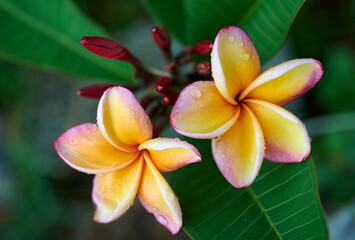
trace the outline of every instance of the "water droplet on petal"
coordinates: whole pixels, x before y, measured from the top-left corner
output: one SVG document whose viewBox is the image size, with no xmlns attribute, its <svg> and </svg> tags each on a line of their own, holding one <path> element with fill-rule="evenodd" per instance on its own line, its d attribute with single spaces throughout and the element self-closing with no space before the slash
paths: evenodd
<svg viewBox="0 0 355 240">
<path fill-rule="evenodd" d="M 228 41 L 231 43 L 233 43 L 235 39 L 234 36 L 228 36 Z"/>
<path fill-rule="evenodd" d="M 162 191 L 166 191 L 164 192 L 169 191 L 169 186 L 165 185 L 162 186 Z"/>
<path fill-rule="evenodd" d="M 288 68 L 289 66 L 290 65 L 286 64 L 285 63 L 284 68 Z"/>
<path fill-rule="evenodd" d="M 242 53 L 240 56 L 240 58 L 246 61 L 249 59 L 249 54 L 247 53 Z"/>
<path fill-rule="evenodd" d="M 167 222 L 166 218 L 160 215 L 159 215 L 156 217 L 158 222 L 165 226 L 167 223 Z"/>
<path fill-rule="evenodd" d="M 200 98 L 202 94 L 201 95 L 201 91 L 196 88 L 192 88 L 190 91 L 190 94 L 193 98 L 198 99 Z"/>
<path fill-rule="evenodd" d="M 272 75 L 272 72 L 270 71 L 268 71 L 268 75 Z"/>
<path fill-rule="evenodd" d="M 76 143 L 74 139 L 70 138 L 69 141 L 71 145 L 75 145 Z"/>
<path fill-rule="evenodd" d="M 236 45 L 241 48 L 243 47 L 243 42 L 240 42 Z"/>
<path fill-rule="evenodd" d="M 173 194 L 169 193 L 167 196 L 167 200 L 172 201 L 174 198 Z"/>
<path fill-rule="evenodd" d="M 224 153 L 222 156 L 223 160 L 226 156 Z"/>
</svg>

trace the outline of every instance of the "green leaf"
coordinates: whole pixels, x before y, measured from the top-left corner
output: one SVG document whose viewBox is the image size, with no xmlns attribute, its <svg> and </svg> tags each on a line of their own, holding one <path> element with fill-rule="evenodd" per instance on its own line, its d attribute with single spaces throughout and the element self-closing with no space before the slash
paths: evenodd
<svg viewBox="0 0 355 240">
<path fill-rule="evenodd" d="M 175 37 L 185 44 L 194 44 L 199 41 L 204 40 L 209 40 L 213 41 L 219 30 L 227 26 L 238 26 L 244 29 L 248 33 L 255 45 L 259 53 L 263 63 L 270 59 L 280 48 L 283 44 L 287 36 L 290 27 L 295 17 L 305 0 L 207 0 L 177 0 L 173 1 L 155 0 L 143 0 L 146 6 L 155 17 L 170 30 Z"/>
<path fill-rule="evenodd" d="M 79 76 L 109 80 L 121 83 L 133 83 L 132 77 L 133 69 L 126 63 L 104 59 L 88 51 L 79 43 L 82 36 L 103 36 L 107 37 L 107 34 L 83 16 L 70 0 L 35 0 L 31 1 L 25 0 L 0 0 L 0 56 L 8 60 L 74 75 Z"/>
<path fill-rule="evenodd" d="M 202 152 L 202 162 L 185 167 L 171 174 L 170 183 L 179 199 L 183 214 L 183 228 L 194 239 L 298 239 L 302 240 L 309 239 L 327 239 L 328 235 L 326 223 L 318 195 L 315 172 L 311 157 L 301 163 L 286 164 L 263 162 L 259 175 L 251 186 L 241 189 L 237 189 L 230 185 L 217 168 L 210 153 L 210 140 L 205 141 L 188 139 Z"/>
</svg>

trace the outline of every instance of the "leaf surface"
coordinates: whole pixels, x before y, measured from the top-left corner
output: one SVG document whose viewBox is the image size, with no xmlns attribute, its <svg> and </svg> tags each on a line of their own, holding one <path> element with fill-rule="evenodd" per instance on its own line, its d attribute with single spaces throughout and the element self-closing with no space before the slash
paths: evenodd
<svg viewBox="0 0 355 240">
<path fill-rule="evenodd" d="M 228 26 L 238 26 L 244 29 L 248 33 L 255 45 L 260 55 L 262 63 L 270 59 L 280 48 L 283 44 L 287 36 L 290 27 L 294 19 L 305 0 L 176 0 L 172 1 L 156 0 L 143 0 L 143 1 L 152 14 L 164 25 L 168 28 L 175 37 L 185 44 L 194 44 L 199 41 L 205 40 L 209 40 L 213 41 L 219 30 Z"/>
<path fill-rule="evenodd" d="M 326 224 L 319 198 L 313 161 L 309 158 L 301 163 L 283 164 L 264 161 L 259 174 L 253 184 L 246 188 L 236 189 L 227 182 L 217 168 L 210 153 L 209 141 L 194 140 L 190 139 L 188 141 L 196 146 L 202 154 L 202 162 L 185 167 L 173 173 L 170 181 L 182 207 L 184 230 L 194 239 L 315 239 L 328 239 L 328 233 Z"/>
<path fill-rule="evenodd" d="M 12 61 L 78 76 L 114 81 L 118 83 L 134 83 L 132 79 L 133 70 L 128 63 L 108 60 L 100 57 L 86 50 L 80 43 L 81 36 L 101 36 L 108 37 L 106 33 L 97 26 L 84 17 L 81 13 L 70 0 L 35 0 L 31 1 L 25 0 L 0 0 L 0 56 Z"/>
</svg>

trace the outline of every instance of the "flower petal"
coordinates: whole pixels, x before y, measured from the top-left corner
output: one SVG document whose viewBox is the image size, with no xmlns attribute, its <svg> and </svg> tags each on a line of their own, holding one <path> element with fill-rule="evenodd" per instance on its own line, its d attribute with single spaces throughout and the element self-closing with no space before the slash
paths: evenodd
<svg viewBox="0 0 355 240">
<path fill-rule="evenodd" d="M 115 86 L 107 90 L 102 97 L 99 103 L 97 115 L 97 119 L 100 130 L 106 139 L 115 146 L 125 151 L 136 151 L 138 145 L 152 138 L 152 123 L 134 95 L 127 89 L 119 86 Z"/>
<path fill-rule="evenodd" d="M 137 193 L 141 177 L 143 166 L 143 155 L 139 159 L 127 167 L 116 171 L 97 175 L 94 179 L 94 183 L 92 195 L 93 200 L 97 207 L 94 216 L 94 220 L 100 223 L 108 223 L 118 218 L 126 212 L 133 202 Z"/>
<path fill-rule="evenodd" d="M 306 128 L 298 118 L 286 110 L 276 105 L 264 101 L 252 99 L 249 99 L 244 101 L 251 109 L 258 119 L 264 135 L 266 147 L 265 154 L 265 158 L 274 162 L 300 162 L 306 159 L 310 152 L 310 140 Z"/>
<path fill-rule="evenodd" d="M 264 155 L 264 140 L 262 131 L 257 119 L 250 109 L 246 105 L 242 104 L 241 114 L 235 124 L 225 133 L 220 137 L 212 140 L 212 153 L 218 167 L 221 172 L 224 176 L 234 187 L 239 188 L 245 187 L 250 185 L 258 174 Z"/>
<path fill-rule="evenodd" d="M 224 99 L 218 91 L 213 81 L 200 81 L 191 84 L 184 88 L 180 94 L 178 99 L 171 113 L 170 121 L 173 128 L 178 132 L 183 135 L 194 138 L 212 138 L 220 135 L 231 127 L 238 117 L 239 113 L 239 107 L 231 104 Z"/>
<path fill-rule="evenodd" d="M 147 149 L 152 160 L 159 171 L 164 172 L 169 172 L 175 170 L 184 166 L 188 164 L 201 161 L 201 156 L 197 149 L 192 145 L 186 142 L 187 141 L 182 141 L 176 138 L 175 139 L 169 138 L 156 138 L 147 141 L 140 145 L 138 149 L 140 150 Z"/>
<path fill-rule="evenodd" d="M 259 76 L 255 81 L 251 83 L 245 91 L 240 95 L 239 100 L 246 98 L 258 99 L 270 102 L 281 106 L 286 104 L 301 96 L 312 88 L 319 80 L 322 76 L 323 72 L 322 64 L 318 61 L 313 59 L 298 59 L 286 62 L 269 69 Z"/>
<path fill-rule="evenodd" d="M 125 167 L 138 157 L 138 151 L 134 153 L 125 152 L 118 149 L 109 143 L 102 135 L 96 124 L 92 123 L 86 123 L 79 125 L 72 128 L 63 133 L 55 142 L 55 149 L 64 161 L 73 168 L 86 173 L 92 173 L 94 174 L 112 171 Z"/>
<path fill-rule="evenodd" d="M 233 104 L 236 104 L 235 98 L 261 73 L 261 66 L 259 57 L 254 45 L 247 34 L 242 29 L 232 26 L 220 30 L 215 40 L 211 54 L 212 74 L 217 87 L 220 92 L 226 100 Z"/>
<path fill-rule="evenodd" d="M 146 163 L 144 166 L 141 184 L 138 191 L 138 197 L 140 201 L 147 211 L 154 214 L 158 222 L 167 228 L 172 234 L 176 234 L 180 229 L 182 225 L 182 215 L 179 203 L 177 198 L 169 185 L 164 178 L 159 172 L 154 165 L 148 153 L 144 153 L 144 158 Z"/>
</svg>

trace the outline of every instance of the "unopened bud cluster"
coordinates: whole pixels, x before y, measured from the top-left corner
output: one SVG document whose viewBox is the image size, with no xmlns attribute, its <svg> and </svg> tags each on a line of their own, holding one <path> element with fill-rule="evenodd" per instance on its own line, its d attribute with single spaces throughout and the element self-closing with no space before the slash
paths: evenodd
<svg viewBox="0 0 355 240">
<path fill-rule="evenodd" d="M 141 63 L 129 50 L 113 40 L 101 37 L 91 36 L 82 38 L 81 43 L 84 47 L 93 53 L 104 58 L 112 60 L 125 61 L 131 64 L 135 71 L 134 76 L 140 84 L 137 88 L 130 88 L 132 91 L 146 89 L 152 89 L 148 86 L 154 85 L 156 92 L 147 94 L 139 99 L 140 104 L 148 113 L 152 118 L 157 115 L 154 132 L 155 134 L 159 133 L 166 123 L 167 106 L 173 106 L 177 99 L 182 88 L 192 82 L 200 80 L 207 80 L 211 78 L 211 64 L 207 61 L 202 61 L 193 66 L 193 55 L 203 56 L 207 56 L 211 54 L 213 43 L 207 40 L 198 42 L 193 46 L 188 46 L 179 53 L 174 56 L 171 51 L 171 39 L 167 30 L 164 26 L 152 28 L 151 33 L 153 41 L 167 62 L 166 69 L 166 76 L 158 76 L 153 73 L 157 72 L 145 68 Z M 77 91 L 77 95 L 89 98 L 100 98 L 106 90 L 115 85 L 109 84 L 96 84 L 81 89 Z"/>
</svg>

